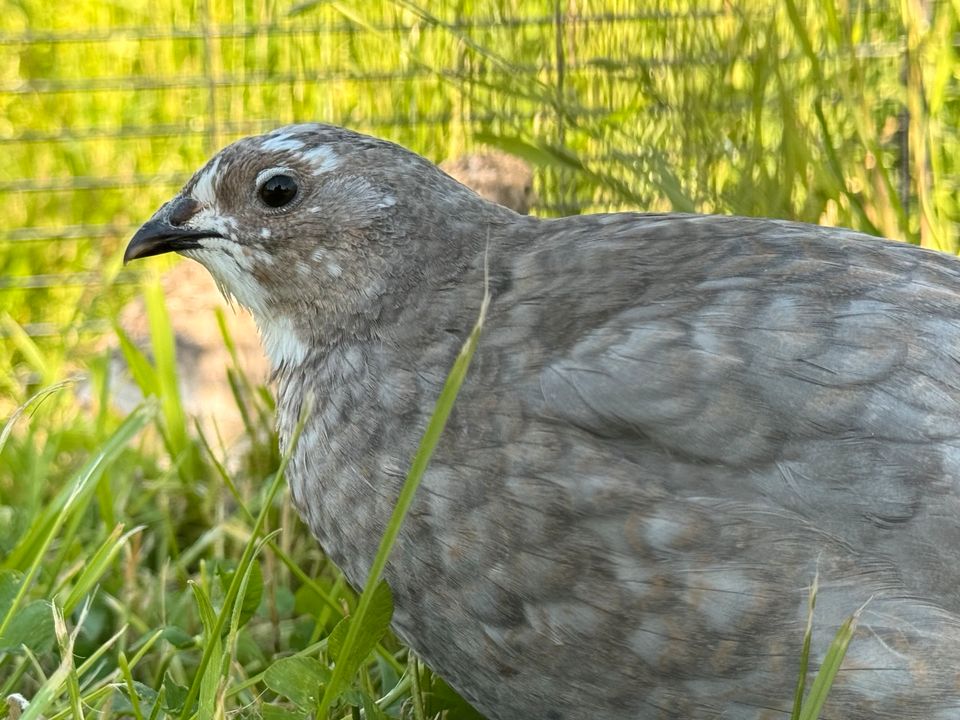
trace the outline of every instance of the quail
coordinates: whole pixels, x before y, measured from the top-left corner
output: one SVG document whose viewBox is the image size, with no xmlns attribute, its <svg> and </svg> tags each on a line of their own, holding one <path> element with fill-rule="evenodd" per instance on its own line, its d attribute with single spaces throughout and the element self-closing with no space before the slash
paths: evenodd
<svg viewBox="0 0 960 720">
<path fill-rule="evenodd" d="M 413 453 L 447 374 L 489 291 L 491 302 L 474 361 L 385 571 L 395 597 L 394 629 L 432 667 L 490 719 L 789 718 L 807 615 L 808 587 L 820 577 L 810 664 L 815 669 L 842 621 L 863 605 L 859 626 L 821 717 L 847 720 L 960 718 L 960 261 L 950 256 L 845 230 L 777 220 L 683 214 L 602 214 L 553 219 L 526 217 L 482 199 L 419 156 L 388 142 L 329 125 L 303 123 L 239 141 L 222 150 L 132 237 L 124 260 L 176 251 L 199 262 L 255 319 L 276 380 L 280 442 L 287 443 L 306 397 L 317 399 L 292 458 L 289 479 L 294 504 L 323 547 L 356 587 L 363 583 Z"/>
</svg>

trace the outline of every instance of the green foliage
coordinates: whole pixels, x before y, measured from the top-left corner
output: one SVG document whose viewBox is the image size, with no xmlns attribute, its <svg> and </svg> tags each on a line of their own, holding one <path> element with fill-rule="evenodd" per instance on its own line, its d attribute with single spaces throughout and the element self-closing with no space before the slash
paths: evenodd
<svg viewBox="0 0 960 720">
<path fill-rule="evenodd" d="M 0 139 L 6 159 L 0 169 L 0 210 L 10 231 L 0 234 L 0 271 L 5 310 L 18 326 L 47 327 L 44 345 L 90 345 L 91 321 L 108 319 L 133 290 L 120 270 L 120 251 L 133 226 L 151 213 L 222 143 L 285 122 L 325 119 L 383 135 L 440 161 L 486 143 L 520 153 L 536 166 L 540 212 L 550 214 L 612 209 L 680 209 L 784 217 L 846 225 L 955 252 L 960 211 L 956 187 L 960 110 L 953 37 L 959 29 L 955 2 L 895 4 L 763 0 L 749 3 L 582 0 L 569 6 L 546 0 L 495 3 L 390 1 L 295 3 L 160 0 L 73 6 L 55 13 L 44 0 L 18 0 L 0 14 Z M 36 357 L 7 326 L 4 351 L 26 366 Z M 30 277 L 43 274 L 39 287 L 25 287 Z"/>
<path fill-rule="evenodd" d="M 298 656 L 292 656 L 278 661 L 269 667 L 264 676 L 264 683 L 279 696 L 290 699 L 302 713 L 306 714 L 315 708 L 321 697 L 322 689 L 329 681 L 331 672 L 328 667 L 314 658 Z"/>
</svg>

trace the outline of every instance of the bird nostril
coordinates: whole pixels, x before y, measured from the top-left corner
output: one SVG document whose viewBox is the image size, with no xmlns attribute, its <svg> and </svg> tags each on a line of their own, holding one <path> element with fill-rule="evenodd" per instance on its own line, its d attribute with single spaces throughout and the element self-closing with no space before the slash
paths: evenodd
<svg viewBox="0 0 960 720">
<path fill-rule="evenodd" d="M 181 198 L 175 201 L 168 217 L 169 223 L 175 226 L 180 226 L 196 214 L 200 208 L 200 203 L 192 198 Z"/>
</svg>

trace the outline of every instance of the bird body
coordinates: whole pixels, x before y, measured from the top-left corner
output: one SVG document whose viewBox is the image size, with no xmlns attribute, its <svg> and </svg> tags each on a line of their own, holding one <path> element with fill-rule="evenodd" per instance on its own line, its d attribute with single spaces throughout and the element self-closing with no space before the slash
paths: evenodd
<svg viewBox="0 0 960 720">
<path fill-rule="evenodd" d="M 483 334 L 455 408 L 390 558 L 386 576 L 395 594 L 395 630 L 438 672 L 490 718 L 789 718 L 806 620 L 809 585 L 820 576 L 812 655 L 816 665 L 843 619 L 862 607 L 860 623 L 823 718 L 960 718 L 960 364 L 960 262 L 946 256 L 848 231 L 773 220 L 673 214 L 614 214 L 547 220 L 524 217 L 479 198 L 421 158 L 395 145 L 330 126 L 304 124 L 241 141 L 219 153 L 130 243 L 128 258 L 176 250 L 199 261 L 255 316 L 276 375 L 281 442 L 288 441 L 306 397 L 316 401 L 288 470 L 294 502 L 314 534 L 355 587 L 363 583 L 406 472 L 449 368 L 477 318 L 486 288 L 492 299 Z"/>
</svg>

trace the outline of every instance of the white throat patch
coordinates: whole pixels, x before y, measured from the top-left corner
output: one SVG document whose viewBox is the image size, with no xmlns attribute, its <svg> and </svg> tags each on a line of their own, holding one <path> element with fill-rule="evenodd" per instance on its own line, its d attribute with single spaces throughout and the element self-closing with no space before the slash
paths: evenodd
<svg viewBox="0 0 960 720">
<path fill-rule="evenodd" d="M 308 347 L 301 338 L 293 323 L 288 317 L 275 314 L 265 303 L 264 291 L 254 276 L 250 259 L 237 249 L 236 244 L 228 240 L 214 239 L 204 239 L 204 248 L 181 251 L 183 255 L 199 262 L 207 268 L 228 300 L 234 300 L 251 313 L 259 329 L 263 346 L 273 369 L 277 370 L 282 366 L 292 367 L 302 363 L 308 353 Z"/>
<path fill-rule="evenodd" d="M 306 359 L 308 351 L 307 345 L 303 342 L 290 319 L 284 316 L 275 316 L 268 319 L 262 316 L 254 316 L 260 331 L 264 348 L 274 370 L 279 370 L 282 366 L 294 367 L 300 364 Z"/>
</svg>

